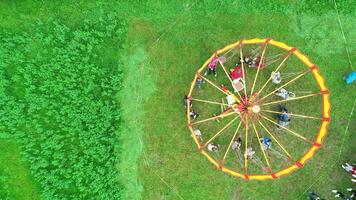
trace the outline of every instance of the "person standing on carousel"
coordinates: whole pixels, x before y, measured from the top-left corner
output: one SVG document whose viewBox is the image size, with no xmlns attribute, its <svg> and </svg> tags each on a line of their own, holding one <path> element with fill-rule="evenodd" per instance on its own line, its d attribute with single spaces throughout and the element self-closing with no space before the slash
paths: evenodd
<svg viewBox="0 0 356 200">
<path fill-rule="evenodd" d="M 201 89 L 201 87 L 203 80 L 200 74 L 197 76 L 196 82 L 196 86 L 200 89 Z"/>
<path fill-rule="evenodd" d="M 192 97 L 187 98 L 189 97 L 186 95 L 185 95 L 183 100 L 183 104 L 185 109 L 187 108 L 187 103 L 189 98 L 189 107 L 192 108 Z"/>
<path fill-rule="evenodd" d="M 211 59 L 211 60 L 208 65 L 208 69 L 205 73 L 204 75 L 206 76 L 207 75 L 213 74 L 216 78 L 217 74 L 216 69 L 219 62 L 219 58 L 216 54 L 215 57 Z"/>
</svg>

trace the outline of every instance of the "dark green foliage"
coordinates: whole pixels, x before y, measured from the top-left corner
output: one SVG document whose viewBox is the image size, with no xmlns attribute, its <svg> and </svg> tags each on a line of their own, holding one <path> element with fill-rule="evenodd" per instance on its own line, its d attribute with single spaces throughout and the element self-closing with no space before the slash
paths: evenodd
<svg viewBox="0 0 356 200">
<path fill-rule="evenodd" d="M 119 104 L 114 98 L 121 87 L 122 74 L 117 56 L 119 51 L 123 48 L 123 41 L 126 25 L 119 19 L 115 13 L 110 13 L 93 20 L 84 20 L 82 27 L 71 28 L 57 20 L 51 19 L 34 23 L 31 32 L 15 33 L 0 31 L 0 127 L 5 133 L 0 136 L 9 139 L 14 139 L 22 146 L 24 159 L 29 162 L 32 172 L 43 189 L 43 197 L 47 199 L 119 199 L 122 191 L 118 178 L 119 176 L 116 166 L 119 159 L 117 155 L 119 150 L 118 129 L 120 123 Z"/>
</svg>

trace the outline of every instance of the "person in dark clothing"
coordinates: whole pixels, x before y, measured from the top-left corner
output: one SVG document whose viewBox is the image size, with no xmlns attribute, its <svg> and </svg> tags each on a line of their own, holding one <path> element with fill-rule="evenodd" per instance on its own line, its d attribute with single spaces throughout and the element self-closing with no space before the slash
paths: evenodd
<svg viewBox="0 0 356 200">
<path fill-rule="evenodd" d="M 355 190 L 351 188 L 347 188 L 347 192 L 348 190 L 351 194 L 350 198 L 353 199 L 356 197 L 356 190 Z"/>
<path fill-rule="evenodd" d="M 199 117 L 200 116 L 199 113 L 193 110 L 190 112 L 190 117 L 193 119 L 195 119 Z"/>
<path fill-rule="evenodd" d="M 203 81 L 202 77 L 199 75 L 196 80 L 196 84 L 199 89 L 200 89 Z"/>
<path fill-rule="evenodd" d="M 208 68 L 204 75 L 206 76 L 207 75 L 213 74 L 216 78 L 217 74 L 216 69 L 219 62 L 219 58 L 218 56 L 214 56 L 216 57 L 212 58 L 208 65 Z"/>
<path fill-rule="evenodd" d="M 322 198 L 314 192 L 309 192 L 308 197 L 309 200 L 322 200 L 324 199 L 320 199 Z"/>
<path fill-rule="evenodd" d="M 332 190 L 332 193 L 335 193 L 335 197 L 337 198 L 341 198 L 345 199 L 346 196 L 342 193 L 337 190 Z"/>
</svg>

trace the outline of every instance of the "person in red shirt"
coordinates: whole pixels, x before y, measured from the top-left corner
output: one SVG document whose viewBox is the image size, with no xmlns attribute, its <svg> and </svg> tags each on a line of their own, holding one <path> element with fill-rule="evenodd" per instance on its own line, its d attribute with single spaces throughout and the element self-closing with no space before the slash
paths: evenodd
<svg viewBox="0 0 356 200">
<path fill-rule="evenodd" d="M 233 69 L 231 69 L 230 76 L 232 79 L 232 81 L 235 92 L 237 92 L 243 89 L 244 87 L 244 83 L 242 79 L 243 77 L 243 73 L 241 65 L 239 65 Z"/>
<path fill-rule="evenodd" d="M 238 65 L 236 68 L 232 69 L 230 75 L 233 80 L 234 80 L 238 79 L 243 78 L 243 74 L 241 65 Z"/>
</svg>

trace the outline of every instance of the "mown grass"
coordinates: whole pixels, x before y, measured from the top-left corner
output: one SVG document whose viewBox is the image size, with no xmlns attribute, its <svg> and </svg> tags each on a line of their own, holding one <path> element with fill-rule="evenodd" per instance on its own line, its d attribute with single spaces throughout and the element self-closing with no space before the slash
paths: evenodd
<svg viewBox="0 0 356 200">
<path fill-rule="evenodd" d="M 291 154 L 294 159 L 301 157 L 311 145 L 304 141 L 295 137 L 286 131 L 276 129 L 276 125 L 270 122 L 264 120 L 263 122 L 268 128 L 285 146 Z M 290 111 L 296 114 L 300 114 L 317 117 L 321 117 L 321 97 L 318 96 L 285 103 Z M 288 128 L 302 135 L 311 140 L 313 140 L 316 132 L 321 124 L 321 120 L 307 120 L 296 117 L 294 117 L 292 122 Z M 310 73 L 284 88 L 296 93 L 297 96 L 302 96 L 308 94 L 319 93 L 318 88 Z M 215 122 L 198 124 L 195 128 L 198 128 L 203 131 L 205 142 L 209 139 L 234 118 L 229 116 L 219 124 Z M 292 57 L 286 63 L 281 70 L 283 73 L 292 72 L 294 73 L 283 79 L 282 84 L 286 83 L 306 69 L 297 59 Z M 206 99 L 220 101 L 223 97 L 220 92 L 211 86 L 205 86 L 201 90 L 197 89 L 193 91 L 193 97 L 201 99 Z M 268 79 L 271 72 L 278 66 L 282 59 L 277 62 L 273 63 L 260 71 L 255 86 L 255 92 L 259 91 L 262 86 Z M 193 107 L 200 112 L 202 119 L 212 116 L 212 113 L 221 113 L 220 106 L 204 104 L 196 102 Z M 219 143 L 222 149 L 218 157 L 214 156 L 218 160 L 222 160 L 222 157 L 229 143 L 237 125 L 233 125 L 223 136 L 217 138 L 213 141 Z M 255 149 L 260 160 L 264 163 L 264 167 L 267 166 L 263 155 L 259 149 L 259 144 L 250 120 L 248 143 Z M 281 169 L 291 164 L 289 161 L 274 154 L 267 153 L 273 170 Z M 223 83 L 231 89 L 230 84 L 223 70 L 221 68 L 217 70 L 219 75 L 217 78 L 207 77 L 219 85 Z M 250 94 L 257 69 L 245 69 L 246 77 L 249 76 L 249 82 L 247 82 L 247 94 Z M 240 168 L 237 170 L 243 173 L 240 162 L 236 163 L 234 152 L 230 151 L 230 156 L 226 163 L 226 167 L 230 165 L 232 169 Z M 262 166 L 250 163 L 248 172 L 252 174 L 257 174 L 266 173 L 260 168 Z M 266 53 L 267 58 L 280 54 L 279 50 L 270 45 Z M 261 92 L 260 97 L 267 95 L 274 91 L 277 85 L 269 85 Z M 260 137 L 266 136 L 270 137 L 262 127 L 257 122 L 253 121 L 255 123 L 256 129 Z M 271 95 L 258 104 L 263 105 L 264 102 L 271 102 L 281 100 L 281 98 Z M 234 67 L 239 56 L 235 56 L 232 62 L 228 62 L 224 65 L 230 68 Z M 271 105 L 263 106 L 262 109 L 277 110 L 277 103 Z M 242 141 L 246 141 L 244 127 L 237 133 L 242 137 Z M 260 113 L 271 119 L 275 119 L 277 114 L 265 113 Z M 283 154 L 282 149 L 275 143 L 273 148 Z M 244 49 L 244 53 L 251 52 L 246 48 L 250 45 L 246 45 Z M 256 101 L 260 100 L 257 97 Z"/>
<path fill-rule="evenodd" d="M 1 139 L 0 142 L 2 149 L 0 156 L 0 182 L 1 186 L 0 193 L 0 197 L 3 199 L 40 199 L 39 191 L 39 186 L 33 178 L 26 163 L 23 162 L 21 158 L 21 151 L 16 143 L 15 143 Z"/>
</svg>

